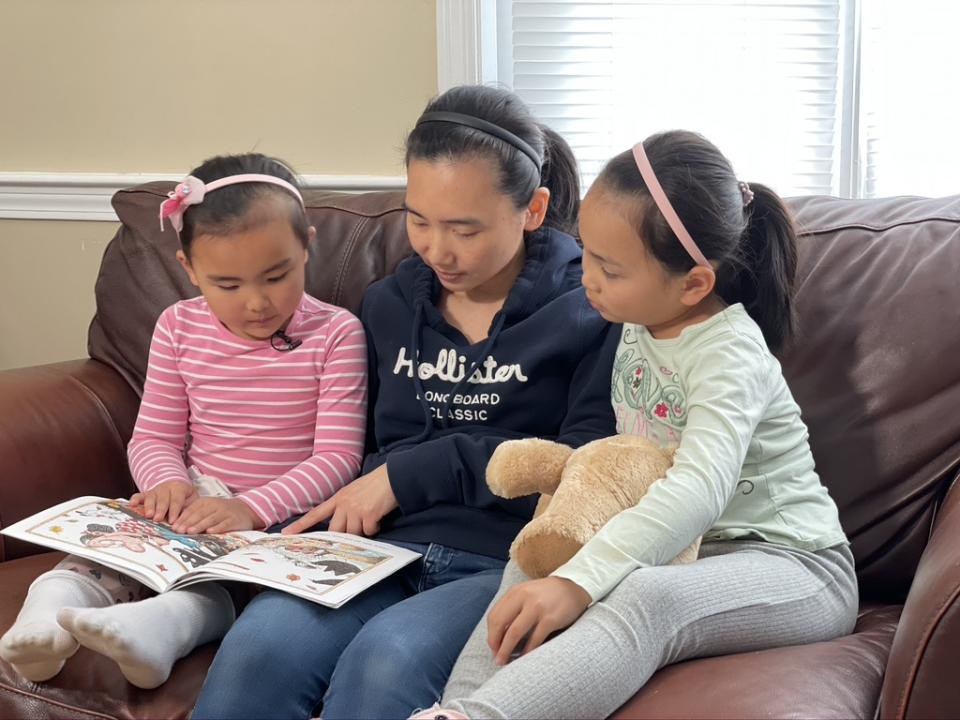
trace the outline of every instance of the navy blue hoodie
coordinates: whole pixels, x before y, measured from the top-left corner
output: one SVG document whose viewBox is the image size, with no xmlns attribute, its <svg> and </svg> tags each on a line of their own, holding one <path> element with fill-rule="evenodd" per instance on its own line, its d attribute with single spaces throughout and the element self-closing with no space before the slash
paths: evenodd
<svg viewBox="0 0 960 720">
<path fill-rule="evenodd" d="M 581 251 L 572 237 L 552 229 L 542 229 L 526 238 L 526 262 L 485 340 L 472 344 L 444 319 L 437 305 L 442 290 L 435 273 L 416 256 L 404 260 L 392 275 L 372 285 L 365 294 L 360 316 L 367 331 L 370 356 L 370 429 L 367 443 L 376 449 L 365 458 L 364 474 L 387 462 L 390 482 L 400 507 L 381 521 L 380 538 L 426 543 L 432 542 L 505 560 L 511 541 L 532 515 L 537 497 L 504 500 L 491 494 L 484 479 L 487 462 L 498 444 L 505 440 L 533 436 L 554 439 L 575 447 L 616 432 L 610 400 L 611 365 L 619 334 L 588 305 L 581 284 Z"/>
</svg>

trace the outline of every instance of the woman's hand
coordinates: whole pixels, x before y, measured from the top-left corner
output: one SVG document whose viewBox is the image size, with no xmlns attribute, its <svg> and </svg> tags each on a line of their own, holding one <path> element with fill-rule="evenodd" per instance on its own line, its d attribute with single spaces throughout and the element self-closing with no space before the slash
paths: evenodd
<svg viewBox="0 0 960 720">
<path fill-rule="evenodd" d="M 264 524 L 261 518 L 242 500 L 234 498 L 199 497 L 191 502 L 182 513 L 178 521 L 172 525 L 175 532 L 188 534 L 209 533 L 219 533 L 257 529 L 262 528 Z"/>
<path fill-rule="evenodd" d="M 282 534 L 292 534 L 301 532 L 319 523 L 329 519 L 328 529 L 332 531 L 371 536 L 378 532 L 380 519 L 399 506 L 390 484 L 386 464 L 346 485 L 331 497 L 282 530 Z"/>
<path fill-rule="evenodd" d="M 130 508 L 147 518 L 156 521 L 166 521 L 172 524 L 177 521 L 184 507 L 199 496 L 195 486 L 179 481 L 167 481 L 148 491 L 135 493 L 130 499 Z"/>
<path fill-rule="evenodd" d="M 583 614 L 591 602 L 591 597 L 582 587 L 567 579 L 553 576 L 522 583 L 511 588 L 491 610 L 488 619 L 488 643 L 495 656 L 496 665 L 505 665 L 514 653 L 525 654 L 540 646 L 552 633 L 565 629 Z"/>
</svg>

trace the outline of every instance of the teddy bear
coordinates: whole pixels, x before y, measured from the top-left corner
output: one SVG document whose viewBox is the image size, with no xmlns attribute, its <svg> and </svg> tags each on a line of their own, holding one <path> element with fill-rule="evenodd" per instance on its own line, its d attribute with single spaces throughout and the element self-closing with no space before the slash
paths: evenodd
<svg viewBox="0 0 960 720">
<path fill-rule="evenodd" d="M 519 533 L 510 549 L 511 556 L 525 574 L 532 578 L 545 577 L 569 560 L 606 522 L 619 512 L 640 502 L 652 483 L 661 478 L 672 464 L 674 450 L 661 448 L 646 438 L 627 435 L 616 435 L 591 442 L 575 450 L 565 445 L 537 438 L 507 441 L 499 445 L 488 464 L 485 478 L 492 492 L 505 499 L 541 493 L 533 518 Z M 696 559 L 700 543 L 699 538 L 675 558 L 671 564 L 691 562 Z"/>
</svg>

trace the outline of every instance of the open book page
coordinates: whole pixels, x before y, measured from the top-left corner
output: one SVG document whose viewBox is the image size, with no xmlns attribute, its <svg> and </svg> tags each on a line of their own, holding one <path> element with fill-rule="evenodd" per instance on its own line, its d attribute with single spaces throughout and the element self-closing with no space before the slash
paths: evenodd
<svg viewBox="0 0 960 720">
<path fill-rule="evenodd" d="M 340 607 L 352 597 L 418 558 L 419 554 L 407 549 L 353 535 L 331 532 L 314 532 L 297 535 L 269 535 L 211 562 L 177 582 L 177 588 L 207 579 L 229 579 L 256 583 L 290 593 L 329 607 Z"/>
<path fill-rule="evenodd" d="M 127 501 L 87 496 L 64 502 L 3 529 L 5 535 L 87 558 L 127 574 L 161 593 L 183 574 L 267 535 L 257 532 L 238 532 L 222 535 L 184 535 L 175 533 L 169 525 L 147 519 L 129 509 Z"/>
</svg>

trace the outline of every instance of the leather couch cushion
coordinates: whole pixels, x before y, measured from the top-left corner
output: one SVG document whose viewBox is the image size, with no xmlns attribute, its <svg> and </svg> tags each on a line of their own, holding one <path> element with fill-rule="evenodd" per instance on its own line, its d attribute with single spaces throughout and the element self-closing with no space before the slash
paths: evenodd
<svg viewBox="0 0 960 720">
<path fill-rule="evenodd" d="M 619 720 L 631 718 L 701 718 L 706 719 L 735 718 L 873 718 L 901 606 L 862 607 L 854 634 L 831 641 L 720 657 L 693 660 L 668 667 L 656 674 L 642 691 L 612 716 Z"/>
<path fill-rule="evenodd" d="M 3 465 L 3 484 L 0 488 L 0 527 L 4 527 L 41 510 L 84 494 L 112 497 L 130 496 L 134 489 L 128 466 L 125 447 L 133 428 L 139 399 L 111 368 L 88 359 L 40 366 L 12 369 L 0 373 L 0 461 Z M 0 561 L 45 551 L 39 546 L 0 535 Z"/>
<path fill-rule="evenodd" d="M 862 598 L 896 602 L 905 595 L 926 542 L 938 502 L 960 463 L 960 232 L 960 195 L 941 199 L 901 198 L 855 201 L 813 196 L 789 201 L 802 228 L 797 293 L 799 328 L 793 345 L 783 356 L 784 372 L 810 430 L 812 448 L 821 478 L 838 504 L 843 525 L 853 544 Z"/>
</svg>

